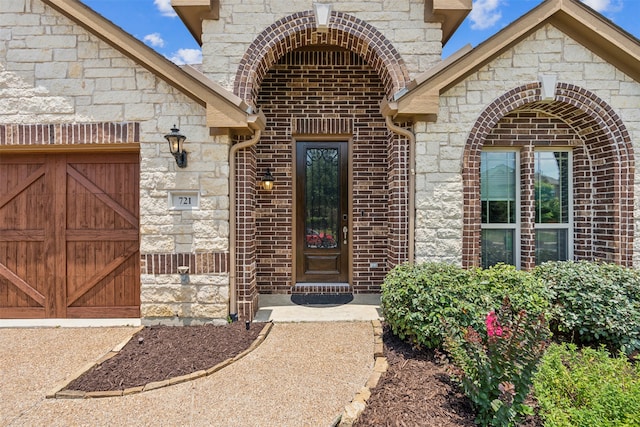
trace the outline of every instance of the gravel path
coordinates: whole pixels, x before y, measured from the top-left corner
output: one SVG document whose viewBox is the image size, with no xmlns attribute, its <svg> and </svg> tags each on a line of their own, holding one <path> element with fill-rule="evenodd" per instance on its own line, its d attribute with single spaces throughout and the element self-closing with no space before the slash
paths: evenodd
<svg viewBox="0 0 640 427">
<path fill-rule="evenodd" d="M 75 400 L 44 399 L 44 394 L 87 362 L 95 360 L 134 332 L 132 328 L 86 329 L 54 329 L 0 330 L 0 426 L 17 426 L 47 425 L 52 426 L 154 425 L 161 426 L 329 426 L 336 417 L 366 382 L 373 368 L 373 331 L 371 322 L 331 323 L 276 323 L 266 341 L 246 357 L 213 375 L 193 381 L 139 394 L 115 398 Z"/>
</svg>

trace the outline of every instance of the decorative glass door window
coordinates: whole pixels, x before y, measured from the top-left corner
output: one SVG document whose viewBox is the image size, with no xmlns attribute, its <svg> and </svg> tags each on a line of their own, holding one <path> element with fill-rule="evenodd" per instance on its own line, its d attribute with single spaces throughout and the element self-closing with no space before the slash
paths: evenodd
<svg viewBox="0 0 640 427">
<path fill-rule="evenodd" d="M 338 148 L 307 148 L 306 153 L 305 230 L 305 244 L 307 248 L 334 248 L 338 247 L 340 216 L 340 191 L 340 175 L 339 152 Z"/>
<path fill-rule="evenodd" d="M 484 268 L 499 263 L 516 264 L 518 259 L 516 252 L 517 246 L 513 243 L 518 241 L 518 203 L 516 187 L 518 173 L 517 166 L 518 153 L 514 151 L 484 151 L 481 157 L 481 178 L 482 236 L 482 264 Z"/>
</svg>

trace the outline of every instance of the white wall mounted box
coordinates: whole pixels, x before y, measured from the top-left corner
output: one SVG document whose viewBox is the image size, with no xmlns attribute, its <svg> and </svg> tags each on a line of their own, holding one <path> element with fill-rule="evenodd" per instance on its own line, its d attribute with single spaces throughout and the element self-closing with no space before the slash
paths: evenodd
<svg viewBox="0 0 640 427">
<path fill-rule="evenodd" d="M 200 208 L 200 201 L 199 192 L 195 191 L 174 191 L 169 193 L 168 201 L 170 210 L 196 210 Z"/>
</svg>

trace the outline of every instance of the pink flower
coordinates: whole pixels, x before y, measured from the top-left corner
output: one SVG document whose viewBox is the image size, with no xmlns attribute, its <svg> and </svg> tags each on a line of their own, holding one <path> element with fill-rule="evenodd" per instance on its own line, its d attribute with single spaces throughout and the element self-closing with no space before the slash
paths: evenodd
<svg viewBox="0 0 640 427">
<path fill-rule="evenodd" d="M 498 321 L 497 315 L 493 310 L 487 314 L 486 323 L 487 333 L 489 337 L 497 336 L 500 337 L 503 335 L 503 330 Z"/>
</svg>

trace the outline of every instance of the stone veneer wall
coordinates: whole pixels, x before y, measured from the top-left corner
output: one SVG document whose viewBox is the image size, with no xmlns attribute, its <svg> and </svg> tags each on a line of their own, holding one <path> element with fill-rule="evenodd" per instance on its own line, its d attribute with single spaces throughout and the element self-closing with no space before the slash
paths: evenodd
<svg viewBox="0 0 640 427">
<path fill-rule="evenodd" d="M 417 188 L 416 261 L 438 260 L 463 264 L 464 195 L 462 178 L 463 154 L 472 129 L 487 106 L 513 89 L 530 83 L 538 84 L 539 74 L 554 74 L 559 84 L 569 83 L 575 87 L 587 89 L 609 105 L 625 125 L 634 149 L 638 150 L 640 139 L 640 112 L 638 108 L 639 84 L 552 26 L 546 25 L 459 83 L 447 90 L 440 98 L 440 112 L 436 123 L 417 123 L 415 127 L 417 139 Z M 633 263 L 640 261 L 640 244 L 637 238 L 633 243 Z M 638 207 L 634 207 L 634 229 L 638 230 L 640 218 Z M 621 186 L 612 190 L 624 195 L 629 185 L 620 182 Z M 636 173 L 631 194 L 638 194 L 639 178 Z"/>
<path fill-rule="evenodd" d="M 155 318 L 168 322 L 188 322 L 192 319 L 225 319 L 227 314 L 228 292 L 228 137 L 210 137 L 205 118 L 205 109 L 144 69 L 99 39 L 37 0 L 2 0 L 0 6 L 0 123 L 12 129 L 19 125 L 26 129 L 42 129 L 41 137 L 28 137 L 29 144 L 49 144 L 49 130 L 69 123 L 73 129 L 97 129 L 98 124 L 135 124 L 139 137 L 141 162 L 140 201 L 142 316 L 148 320 Z M 188 138 L 185 147 L 189 154 L 189 167 L 178 169 L 163 137 L 175 123 Z M 171 190 L 200 191 L 200 209 L 191 211 L 169 211 L 167 192 Z M 75 142 L 108 143 L 120 142 L 96 130 L 99 140 L 76 137 Z M 177 265 L 191 265 L 191 273 L 187 281 L 177 274 Z M 3 144 L 19 144 L 20 139 L 3 140 Z"/>
<path fill-rule="evenodd" d="M 241 60 L 256 37 L 275 22 L 296 12 L 308 11 L 313 9 L 314 0 L 299 0 L 281 1 L 259 0 L 248 3 L 242 0 L 220 1 L 220 19 L 203 21 L 203 71 L 213 80 L 218 82 L 230 91 L 234 90 L 236 74 Z M 442 47 L 440 23 L 424 23 L 424 0 L 379 0 L 367 1 L 363 0 L 351 1 L 338 0 L 331 2 L 333 11 L 351 15 L 371 25 L 391 41 L 404 61 L 411 78 L 440 61 Z"/>
</svg>

